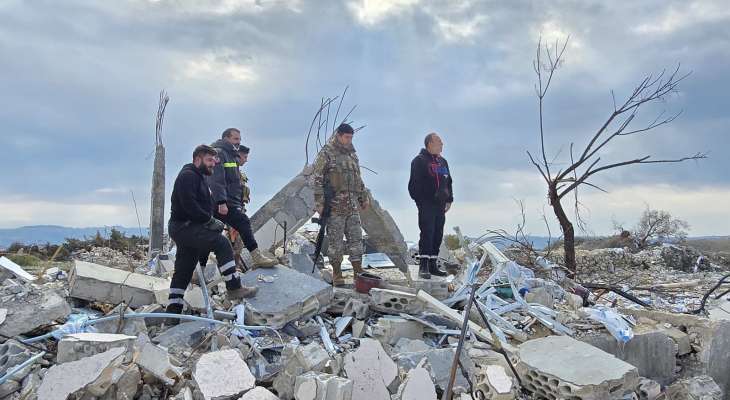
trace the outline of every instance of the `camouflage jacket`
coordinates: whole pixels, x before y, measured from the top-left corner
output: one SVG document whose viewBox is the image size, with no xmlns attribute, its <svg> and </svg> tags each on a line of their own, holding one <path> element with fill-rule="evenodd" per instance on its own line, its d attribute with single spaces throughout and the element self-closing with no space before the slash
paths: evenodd
<svg viewBox="0 0 730 400">
<path fill-rule="evenodd" d="M 248 185 L 248 183 L 249 179 L 245 173 L 246 172 L 240 171 L 240 177 L 242 189 L 242 202 L 244 205 L 250 203 L 250 197 L 251 191 Z"/>
<path fill-rule="evenodd" d="M 320 151 L 315 161 L 312 177 L 312 185 L 317 207 L 324 204 L 324 189 L 327 184 L 333 191 L 334 197 L 331 204 L 333 213 L 341 215 L 351 214 L 359 211 L 360 207 L 367 202 L 368 198 L 360 172 L 359 161 L 353 146 L 346 147 L 340 144 L 334 136 Z"/>
</svg>

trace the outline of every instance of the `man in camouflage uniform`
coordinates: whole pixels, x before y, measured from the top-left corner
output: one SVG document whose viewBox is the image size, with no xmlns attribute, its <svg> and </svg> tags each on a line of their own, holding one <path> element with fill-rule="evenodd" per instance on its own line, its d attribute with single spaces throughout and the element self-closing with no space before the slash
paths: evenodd
<svg viewBox="0 0 730 400">
<path fill-rule="evenodd" d="M 242 212 L 246 214 L 246 207 L 250 202 L 250 197 L 251 191 L 248 185 L 248 178 L 244 171 L 241 168 L 247 163 L 250 150 L 250 148 L 240 144 L 238 151 L 238 161 L 242 191 L 242 195 L 241 199 L 242 203 Z M 231 240 L 236 258 L 237 267 L 243 271 L 247 271 L 243 261 L 241 255 L 244 248 L 244 244 L 240 234 L 232 228 L 229 228 L 229 236 Z"/>
<path fill-rule="evenodd" d="M 331 215 L 326 227 L 326 233 L 329 241 L 328 250 L 329 259 L 333 269 L 333 286 L 339 286 L 345 285 L 341 270 L 344 249 L 343 236 L 346 236 L 349 253 L 349 259 L 356 275 L 362 272 L 362 256 L 363 250 L 360 211 L 368 208 L 370 203 L 368 194 L 361 177 L 358 157 L 352 143 L 354 132 L 353 128 L 347 124 L 342 124 L 337 128 L 336 132 L 319 153 L 315 162 L 312 177 L 316 211 L 322 213 L 324 206 L 324 194 L 326 185 L 332 190 L 333 196 L 331 203 Z"/>
</svg>

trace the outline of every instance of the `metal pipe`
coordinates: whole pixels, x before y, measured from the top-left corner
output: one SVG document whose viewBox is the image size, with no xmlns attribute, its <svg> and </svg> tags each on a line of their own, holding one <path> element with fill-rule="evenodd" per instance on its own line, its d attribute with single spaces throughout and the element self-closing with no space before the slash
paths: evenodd
<svg viewBox="0 0 730 400">
<path fill-rule="evenodd" d="M 15 367 L 9 370 L 4 376 L 0 377 L 0 385 L 4 384 L 7 380 L 15 374 L 34 363 L 39 359 L 46 354 L 44 351 L 42 351 Z"/>
<path fill-rule="evenodd" d="M 460 336 L 451 369 L 448 383 L 441 400 L 450 400 L 452 396 L 452 392 L 455 381 L 457 368 L 459 367 L 459 360 L 461 352 L 462 351 L 466 333 L 468 327 L 470 311 L 474 300 L 475 292 L 475 287 L 472 282 L 470 287 L 471 291 L 468 302 L 464 310 L 464 320 L 461 329 Z"/>
</svg>

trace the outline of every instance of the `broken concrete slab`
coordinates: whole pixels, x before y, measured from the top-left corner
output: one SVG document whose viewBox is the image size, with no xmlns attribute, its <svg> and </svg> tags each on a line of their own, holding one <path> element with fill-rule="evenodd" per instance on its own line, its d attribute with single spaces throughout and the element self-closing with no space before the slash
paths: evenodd
<svg viewBox="0 0 730 400">
<path fill-rule="evenodd" d="M 642 377 L 640 377 L 639 384 L 635 391 L 640 400 L 654 400 L 658 398 L 661 393 L 661 387 L 659 383 L 655 381 Z"/>
<path fill-rule="evenodd" d="M 197 362 L 193 374 L 193 378 L 201 391 L 206 400 L 220 399 L 238 396 L 243 393 L 255 387 L 256 382 L 248 367 L 237 350 L 221 350 L 223 351 L 212 352 L 204 354 Z"/>
<path fill-rule="evenodd" d="M 370 205 L 366 210 L 360 212 L 363 230 L 367 233 L 367 242 L 371 245 L 379 252 L 386 253 L 390 259 L 398 269 L 405 273 L 408 271 L 408 249 L 403 236 L 397 225 L 388 211 L 381 207 L 380 203 L 374 198 L 368 189 L 368 194 L 371 200 Z"/>
<path fill-rule="evenodd" d="M 310 371 L 296 378 L 294 393 L 295 400 L 348 400 L 352 398 L 353 384 L 351 380 L 334 375 L 314 372 Z"/>
<path fill-rule="evenodd" d="M 379 342 L 373 339 L 360 339 L 360 346 L 356 351 L 346 354 L 344 358 L 344 368 L 349 379 L 353 380 L 353 389 L 352 400 L 390 400 L 389 387 L 395 383 L 398 375 L 397 365 L 392 361 Z"/>
<path fill-rule="evenodd" d="M 499 365 L 488 365 L 480 369 L 480 373 L 477 374 L 478 378 L 476 386 L 477 393 L 481 392 L 482 398 L 494 400 L 511 400 L 516 398 L 517 394 L 517 390 L 512 379 L 503 366 Z"/>
<path fill-rule="evenodd" d="M 423 367 L 423 362 L 416 367 L 410 370 L 407 374 L 403 382 L 399 388 L 396 397 L 401 400 L 436 400 L 437 398 L 436 391 L 429 372 Z"/>
<path fill-rule="evenodd" d="M 57 320 L 65 320 L 67 316 L 71 313 L 71 308 L 65 300 L 55 292 L 51 290 L 42 290 L 40 293 L 32 295 L 21 301 L 10 302 L 2 305 L 8 310 L 4 323 L 0 327 L 0 334 L 7 336 L 14 337 L 34 330 L 40 327 L 51 324 Z"/>
<path fill-rule="evenodd" d="M 439 389 L 445 390 L 448 384 L 450 372 L 456 352 L 455 348 L 447 347 L 449 348 L 430 348 L 424 351 L 408 352 L 400 353 L 394 356 L 401 373 L 407 372 L 416 367 L 424 358 L 428 362 L 424 365 L 430 373 L 432 380 Z M 474 372 L 476 368 L 473 362 L 465 351 L 460 355 L 460 361 L 468 373 L 473 376 L 469 379 L 475 380 Z M 457 374 L 454 386 L 454 392 L 457 393 L 468 391 L 469 387 L 469 383 L 462 374 Z M 400 349 L 418 349 L 422 346 L 416 340 Z"/>
<path fill-rule="evenodd" d="M 295 351 L 294 354 L 297 359 L 306 370 L 313 371 L 320 371 L 324 369 L 326 365 L 330 360 L 330 356 L 322 346 L 318 342 L 313 342 L 305 346 L 298 346 Z"/>
<path fill-rule="evenodd" d="M 668 387 L 665 393 L 666 400 L 723 400 L 723 391 L 711 377 L 704 375 L 681 380 Z"/>
<path fill-rule="evenodd" d="M 136 363 L 145 371 L 151 374 L 168 386 L 174 385 L 176 381 L 182 374 L 182 370 L 171 363 L 170 356 L 167 351 L 151 343 L 147 342 L 143 346 L 139 353 L 135 358 Z"/>
<path fill-rule="evenodd" d="M 255 297 L 247 300 L 246 315 L 246 322 L 255 325 L 265 325 L 279 330 L 290 321 L 309 318 L 325 310 L 333 299 L 333 290 L 331 286 L 322 281 L 280 265 L 273 268 L 253 270 L 245 273 L 241 278 L 242 283 L 247 286 L 258 286 L 258 291 Z M 260 275 L 272 278 L 273 282 L 264 284 L 257 282 Z"/>
<path fill-rule="evenodd" d="M 59 341 L 57 351 L 57 363 L 63 363 L 75 361 L 101 353 L 105 352 L 113 348 L 123 348 L 125 351 L 125 361 L 131 361 L 133 354 L 133 346 L 137 336 L 132 336 L 116 334 L 96 333 L 79 333 L 67 335 Z"/>
<path fill-rule="evenodd" d="M 4 376 L 8 372 L 15 367 L 30 359 L 33 355 L 29 348 L 17 341 L 12 339 L 0 344 L 0 376 Z M 29 367 L 17 372 L 12 376 L 12 380 L 19 382 L 30 373 L 31 367 Z"/>
<path fill-rule="evenodd" d="M 370 309 L 368 303 L 364 302 L 357 298 L 352 298 L 347 301 L 342 312 L 342 316 L 353 316 L 359 320 L 365 320 L 369 315 Z"/>
<path fill-rule="evenodd" d="M 550 336 L 528 341 L 519 346 L 517 354 L 519 361 L 516 367 L 524 386 L 544 397 L 553 398 L 567 397 L 584 400 L 619 400 L 632 393 L 638 384 L 639 378 L 638 370 L 633 366 L 593 346 L 566 336 Z"/>
<path fill-rule="evenodd" d="M 85 300 L 113 304 L 125 303 L 132 307 L 138 307 L 155 303 L 160 292 L 169 290 L 170 281 L 166 279 L 125 271 L 96 264 L 80 261 L 76 261 L 69 275 L 69 296 Z"/>
<path fill-rule="evenodd" d="M 371 306 L 374 310 L 384 313 L 397 315 L 401 313 L 417 314 L 423 311 L 424 306 L 423 302 L 419 300 L 415 294 L 399 291 L 386 289 L 374 288 L 370 290 Z"/>
<path fill-rule="evenodd" d="M 252 389 L 244 394 L 239 400 L 279 400 L 279 398 L 275 395 L 265 388 L 260 386 L 257 386 Z"/>
<path fill-rule="evenodd" d="M 673 339 L 664 332 L 657 329 L 649 329 L 637 327 L 634 331 L 634 338 L 626 343 L 619 343 L 614 337 L 607 333 L 600 333 L 583 337 L 579 339 L 612 355 L 636 367 L 641 376 L 654 380 L 665 386 L 676 380 L 675 369 L 677 362 L 677 346 Z"/>
<path fill-rule="evenodd" d="M 274 379 L 273 386 L 281 398 L 286 399 L 290 399 L 294 397 L 294 393 L 296 378 L 306 372 L 321 372 L 325 370 L 330 363 L 331 359 L 329 355 L 322 346 L 318 342 L 313 342 L 305 346 L 297 345 L 289 345 L 285 346 L 281 356 L 281 364 L 285 366 Z"/>
<path fill-rule="evenodd" d="M 76 361 L 55 365 L 50 368 L 43 377 L 42 382 L 38 390 L 38 400 L 66 400 L 70 396 L 92 385 L 102 386 L 111 381 L 112 371 L 123 362 L 125 350 L 121 348 L 114 348 L 105 352 Z"/>
<path fill-rule="evenodd" d="M 27 282 L 31 282 L 37 279 L 36 277 L 26 271 L 20 266 L 11 260 L 4 256 L 0 257 L 0 268 L 23 280 Z"/>
</svg>

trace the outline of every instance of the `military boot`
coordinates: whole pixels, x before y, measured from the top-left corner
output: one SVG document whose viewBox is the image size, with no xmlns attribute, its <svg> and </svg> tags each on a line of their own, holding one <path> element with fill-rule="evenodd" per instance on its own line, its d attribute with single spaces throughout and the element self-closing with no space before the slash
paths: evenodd
<svg viewBox="0 0 730 400">
<path fill-rule="evenodd" d="M 431 275 L 429 269 L 429 258 L 426 256 L 420 256 L 419 259 L 419 278 L 426 279 L 430 279 Z"/>
<path fill-rule="evenodd" d="M 341 263 L 339 262 L 331 262 L 331 263 L 333 270 L 332 282 L 333 286 L 337 287 L 345 285 L 345 281 L 342 275 L 341 267 Z"/>
<path fill-rule="evenodd" d="M 428 263 L 429 267 L 428 268 L 431 275 L 435 276 L 439 276 L 443 277 L 448 275 L 448 273 L 440 269 L 438 265 L 438 258 L 436 257 L 432 257 L 428 259 Z"/>
<path fill-rule="evenodd" d="M 278 264 L 278 260 L 265 256 L 258 248 L 250 252 L 254 265 L 254 269 L 261 268 L 271 268 Z"/>
<path fill-rule="evenodd" d="M 356 261 L 351 261 L 351 263 L 353 267 L 354 277 L 356 278 L 359 274 L 363 273 L 362 262 L 363 261 L 360 260 Z"/>
</svg>

